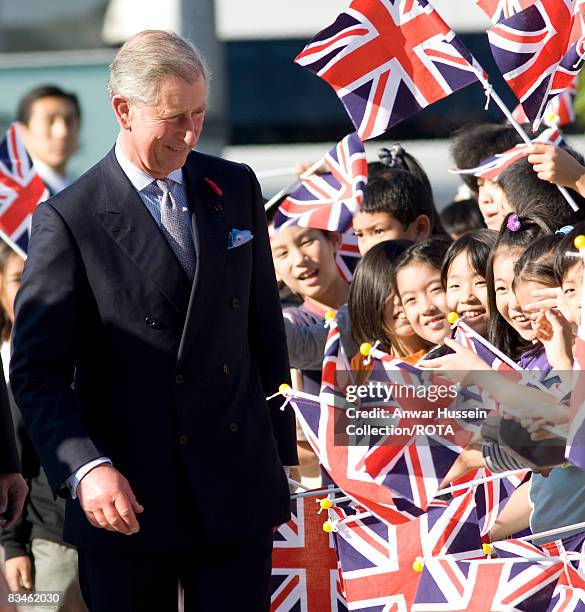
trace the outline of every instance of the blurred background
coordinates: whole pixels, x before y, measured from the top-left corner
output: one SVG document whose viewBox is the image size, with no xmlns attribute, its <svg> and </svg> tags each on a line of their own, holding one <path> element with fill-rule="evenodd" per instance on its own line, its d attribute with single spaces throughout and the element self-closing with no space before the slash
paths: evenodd
<svg viewBox="0 0 585 612">
<path fill-rule="evenodd" d="M 213 74 L 209 115 L 199 149 L 250 164 L 257 172 L 292 167 L 295 163 L 318 160 L 333 144 L 354 129 L 337 96 L 327 84 L 292 61 L 316 32 L 332 23 L 339 12 L 348 6 L 349 0 L 133 0 L 0 0 L 0 129 L 3 133 L 14 117 L 17 102 L 23 93 L 37 84 L 53 83 L 78 94 L 83 112 L 80 148 L 69 168 L 77 176 L 102 157 L 113 144 L 117 130 L 106 91 L 108 66 L 120 44 L 134 33 L 147 28 L 172 29 L 191 39 L 208 59 Z M 459 180 L 447 172 L 450 165 L 446 140 L 453 131 L 465 123 L 504 119 L 494 103 L 485 111 L 485 93 L 479 84 L 461 90 L 391 129 L 384 137 L 365 143 L 369 159 L 375 159 L 378 147 L 397 141 L 418 158 L 429 172 L 439 208 L 450 202 Z M 433 4 L 491 76 L 492 84 L 512 110 L 517 102 L 494 67 L 485 32 L 490 22 L 472 0 L 434 0 Z M 261 179 L 267 198 L 289 183 L 293 174 Z M 583 151 L 581 139 L 570 138 L 572 143 Z"/>
</svg>

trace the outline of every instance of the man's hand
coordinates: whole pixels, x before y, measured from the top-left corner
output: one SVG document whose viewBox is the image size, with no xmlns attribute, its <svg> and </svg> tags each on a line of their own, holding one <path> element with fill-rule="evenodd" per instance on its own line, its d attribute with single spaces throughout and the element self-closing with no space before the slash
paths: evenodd
<svg viewBox="0 0 585 612">
<path fill-rule="evenodd" d="M 14 473 L 8 474 L 0 474 L 0 523 L 3 515 L 6 515 L 6 522 L 2 525 L 6 528 L 13 526 L 20 516 L 22 512 L 28 489 L 27 485 L 21 474 Z"/>
<path fill-rule="evenodd" d="M 136 513 L 142 513 L 144 509 L 138 502 L 127 480 L 120 472 L 110 465 L 100 464 L 83 477 L 78 486 L 77 493 L 80 503 L 90 523 L 95 527 L 128 535 L 137 533 L 140 529 Z"/>
<path fill-rule="evenodd" d="M 15 592 L 23 591 L 24 589 L 29 590 L 33 590 L 32 573 L 32 563 L 31 558 L 27 555 L 22 555 L 5 560 L 5 575 L 10 591 Z"/>
</svg>

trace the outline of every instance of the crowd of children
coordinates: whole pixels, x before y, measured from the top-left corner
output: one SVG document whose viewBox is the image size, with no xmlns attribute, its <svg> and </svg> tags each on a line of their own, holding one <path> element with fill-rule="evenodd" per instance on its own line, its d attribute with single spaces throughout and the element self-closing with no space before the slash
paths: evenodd
<svg viewBox="0 0 585 612">
<path fill-rule="evenodd" d="M 284 309 L 291 367 L 313 367 L 298 383 L 307 391 L 318 394 L 318 370 L 325 342 L 324 311 L 336 310 L 346 352 L 351 356 L 352 369 L 367 377 L 371 363 L 357 349 L 363 343 L 376 344 L 382 351 L 421 368 L 432 368 L 487 389 L 497 401 L 513 408 L 514 419 L 502 419 L 501 428 L 519 427 L 535 448 L 544 440 L 557 439 L 548 431 L 568 429 L 571 383 L 577 328 L 580 322 L 583 259 L 570 255 L 575 237 L 585 232 L 585 168 L 582 157 L 568 146 L 532 145 L 525 156 L 505 170 L 496 181 L 463 175 L 468 197 L 450 205 L 440 218 L 436 211 L 430 183 L 422 167 L 399 145 L 380 151 L 380 161 L 369 165 L 369 179 L 360 211 L 352 221 L 362 257 L 349 287 L 335 273 L 335 252 L 340 240 L 329 232 L 291 227 L 273 233 L 272 250 L 278 277 L 303 300 L 301 305 Z M 534 533 L 585 521 L 585 506 L 577 501 L 585 494 L 585 472 L 564 462 L 564 453 L 548 447 L 523 454 L 479 435 L 463 451 L 446 478 L 445 483 L 483 466 L 496 472 L 517 468 L 532 469 L 531 479 L 517 489 L 490 534 L 495 540 L 530 527 Z M 486 124 L 462 129 L 454 137 L 450 153 L 459 169 L 476 167 L 482 160 L 518 144 L 518 134 L 509 126 Z M 525 370 L 535 370 L 540 387 L 529 388 L 497 374 L 476 353 L 453 340 L 449 312 L 455 312 L 473 330 Z M 567 186 L 580 211 L 573 212 L 556 185 Z"/>
</svg>

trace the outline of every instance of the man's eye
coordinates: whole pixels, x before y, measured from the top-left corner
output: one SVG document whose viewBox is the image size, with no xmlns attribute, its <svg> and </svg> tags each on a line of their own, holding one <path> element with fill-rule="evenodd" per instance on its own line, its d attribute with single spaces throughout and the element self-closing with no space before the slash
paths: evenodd
<svg viewBox="0 0 585 612">
<path fill-rule="evenodd" d="M 364 234 L 360 231 L 355 231 L 354 229 L 354 236 L 358 237 L 356 238 L 361 238 L 363 235 Z"/>
<path fill-rule="evenodd" d="M 377 228 L 373 230 L 375 235 L 380 235 L 388 231 L 382 228 Z"/>
<path fill-rule="evenodd" d="M 437 286 L 430 288 L 430 294 L 435 294 L 439 292 L 444 292 L 442 286 Z"/>
<path fill-rule="evenodd" d="M 313 243 L 315 241 L 311 238 L 306 238 L 308 239 L 304 239 L 301 243 L 300 242 L 301 246 L 306 246 Z"/>
</svg>

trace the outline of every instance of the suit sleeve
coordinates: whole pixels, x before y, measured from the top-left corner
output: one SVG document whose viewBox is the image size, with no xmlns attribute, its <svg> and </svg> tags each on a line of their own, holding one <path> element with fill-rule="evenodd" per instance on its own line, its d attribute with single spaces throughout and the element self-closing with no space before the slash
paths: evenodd
<svg viewBox="0 0 585 612">
<path fill-rule="evenodd" d="M 75 402 L 73 387 L 77 340 L 82 336 L 82 293 L 87 282 L 78 249 L 71 233 L 59 213 L 48 203 L 43 203 L 35 210 L 28 255 L 21 288 L 16 298 L 11 367 L 11 385 L 15 400 L 55 495 L 59 493 L 67 496 L 67 489 L 63 487 L 67 478 L 81 466 L 103 454 L 92 441 Z"/>
<path fill-rule="evenodd" d="M 275 393 L 281 383 L 290 383 L 290 370 L 288 360 L 286 338 L 276 280 L 269 243 L 267 224 L 259 184 L 251 169 L 247 168 L 252 186 L 252 192 L 254 211 L 253 270 L 249 322 L 249 337 L 251 349 L 256 361 L 260 374 L 264 392 L 268 395 Z M 280 410 L 283 400 L 277 397 L 269 403 L 273 432 L 278 445 L 279 453 L 283 465 L 296 465 L 298 461 L 296 446 L 296 428 L 293 410 L 289 405 L 284 411 Z"/>
</svg>

